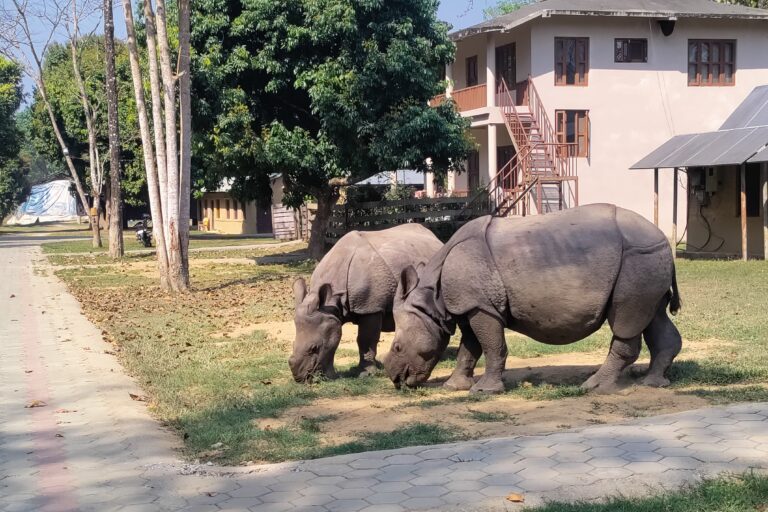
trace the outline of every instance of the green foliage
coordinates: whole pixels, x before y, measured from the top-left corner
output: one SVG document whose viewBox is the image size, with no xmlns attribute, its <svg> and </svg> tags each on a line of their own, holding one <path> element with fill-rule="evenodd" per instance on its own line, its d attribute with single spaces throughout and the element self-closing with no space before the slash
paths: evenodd
<svg viewBox="0 0 768 512">
<path fill-rule="evenodd" d="M 750 7 L 757 8 L 768 9 L 768 0 L 716 0 L 721 3 L 726 3 L 742 5 Z"/>
<path fill-rule="evenodd" d="M 67 45 L 58 44 L 51 46 L 45 56 L 43 67 L 43 77 L 46 83 L 49 99 L 75 165 L 85 183 L 89 181 L 86 170 L 88 166 L 88 137 L 85 118 L 74 74 L 68 42 Z M 136 109 L 130 73 L 130 65 L 126 46 L 116 41 L 116 70 L 118 90 L 124 200 L 129 204 L 138 205 L 145 203 L 145 181 Z M 90 101 L 96 110 L 97 144 L 101 158 L 109 168 L 107 109 L 105 85 L 105 61 L 103 36 L 91 36 L 80 40 L 78 45 L 81 72 Z M 54 169 L 63 167 L 63 157 L 38 90 L 30 109 L 28 127 L 31 142 L 28 153 L 41 160 Z"/>
<path fill-rule="evenodd" d="M 20 133 L 17 126 L 15 114 L 20 105 L 22 97 L 21 82 L 21 68 L 15 63 L 0 57 L 0 221 L 13 210 L 24 198 L 28 192 L 28 184 L 19 154 Z"/>
<path fill-rule="evenodd" d="M 538 0 L 500 0 L 495 6 L 486 8 L 482 11 L 485 19 L 490 19 L 507 14 L 511 13 L 519 9 L 523 6 L 536 2 Z"/>
<path fill-rule="evenodd" d="M 279 3 L 268 0 L 206 0 L 196 3 L 192 30 L 196 121 L 195 157 L 205 173 L 196 177 L 198 186 L 215 187 L 225 176 L 234 178 L 234 192 L 242 197 L 257 197 L 267 192 L 270 173 L 283 172 L 287 205 L 300 205 L 308 195 L 328 194 L 332 178 L 347 178 L 351 182 L 397 168 L 428 169 L 425 160 L 430 156 L 435 172 L 444 173 L 473 149 L 466 135 L 466 123 L 449 102 L 438 108 L 429 108 L 426 101 L 443 90 L 436 70 L 452 60 L 455 50 L 447 35 L 448 26 L 436 20 L 437 0 L 356 1 L 348 0 L 301 0 Z"/>
</svg>

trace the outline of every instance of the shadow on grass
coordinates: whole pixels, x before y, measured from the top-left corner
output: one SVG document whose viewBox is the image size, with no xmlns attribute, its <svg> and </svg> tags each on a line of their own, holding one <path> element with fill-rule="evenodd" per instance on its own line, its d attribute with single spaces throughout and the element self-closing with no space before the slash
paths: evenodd
<svg viewBox="0 0 768 512">
<path fill-rule="evenodd" d="M 757 368 L 744 368 L 730 364 L 684 360 L 675 362 L 670 369 L 668 375 L 674 387 L 694 385 L 727 385 L 753 382 L 758 379 L 765 377 L 764 372 Z"/>
<path fill-rule="evenodd" d="M 681 394 L 697 396 L 708 400 L 715 404 L 725 404 L 737 402 L 764 402 L 768 401 L 768 388 L 753 385 L 728 389 L 705 389 L 701 388 L 683 391 Z"/>
<path fill-rule="evenodd" d="M 609 499 L 602 503 L 569 503 L 553 502 L 542 507 L 528 508 L 526 512 L 689 512 L 737 512 L 764 511 L 768 497 L 768 477 L 749 473 L 738 477 L 724 477 L 714 480 L 709 480 L 677 492 L 664 493 L 646 498 L 633 498 L 617 497 Z"/>
</svg>

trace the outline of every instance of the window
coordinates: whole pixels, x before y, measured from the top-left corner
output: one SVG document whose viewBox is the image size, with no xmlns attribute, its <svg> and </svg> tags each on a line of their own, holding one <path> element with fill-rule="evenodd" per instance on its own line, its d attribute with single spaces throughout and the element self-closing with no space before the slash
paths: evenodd
<svg viewBox="0 0 768 512">
<path fill-rule="evenodd" d="M 556 129 L 558 142 L 572 144 L 576 144 L 576 156 L 581 157 L 590 157 L 590 140 L 589 135 L 590 129 L 589 112 L 585 110 L 558 110 L 556 113 Z"/>
<path fill-rule="evenodd" d="M 472 151 L 469 155 L 467 162 L 468 182 L 468 189 L 470 193 L 473 193 L 480 188 L 480 168 L 479 151 Z"/>
<path fill-rule="evenodd" d="M 643 63 L 647 62 L 648 50 L 648 43 L 647 39 L 615 39 L 615 63 Z"/>
<path fill-rule="evenodd" d="M 470 87 L 478 85 L 478 58 L 476 55 L 466 59 L 466 87 Z"/>
<path fill-rule="evenodd" d="M 588 82 L 589 60 L 589 38 L 555 38 L 555 85 L 562 86 L 586 86 Z"/>
<path fill-rule="evenodd" d="M 735 40 L 689 40 L 688 47 L 688 86 L 729 86 L 735 84 Z"/>
</svg>

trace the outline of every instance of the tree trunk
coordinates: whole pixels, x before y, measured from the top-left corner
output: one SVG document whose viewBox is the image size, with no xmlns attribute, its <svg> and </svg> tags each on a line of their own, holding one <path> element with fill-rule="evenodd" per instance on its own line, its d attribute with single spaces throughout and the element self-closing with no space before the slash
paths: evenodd
<svg viewBox="0 0 768 512">
<path fill-rule="evenodd" d="M 100 216 L 101 212 L 100 205 L 100 199 L 97 197 L 92 197 L 92 207 L 89 216 L 91 220 L 92 240 L 92 244 L 94 248 L 98 248 L 103 247 L 100 232 Z"/>
<path fill-rule="evenodd" d="M 329 220 L 331 216 L 332 210 L 339 198 L 339 192 L 335 189 L 330 189 L 316 195 L 318 207 L 315 217 L 312 222 L 308 249 L 310 257 L 318 261 L 325 255 L 325 236 Z"/>
<path fill-rule="evenodd" d="M 161 287 L 167 291 L 171 289 L 168 273 L 168 259 L 167 248 L 164 235 L 165 226 L 163 220 L 162 205 L 158 180 L 158 170 L 153 142 L 151 137 L 144 93 L 144 87 L 140 64 L 131 0 L 123 0 L 123 8 L 127 33 L 127 39 L 134 93 L 136 101 L 138 118 L 142 143 L 142 151 L 144 159 L 152 220 L 155 237 L 157 261 Z"/>
<path fill-rule="evenodd" d="M 192 119 L 191 106 L 190 23 L 190 0 L 179 0 L 179 58 L 178 62 L 179 72 L 180 133 L 180 152 L 179 229 L 182 272 L 182 276 L 188 287 L 189 284 L 189 261 L 188 256 L 191 188 Z"/>
<path fill-rule="evenodd" d="M 110 176 L 109 189 L 110 193 L 109 210 L 109 256 L 115 260 L 124 256 L 124 246 L 122 225 L 123 218 L 121 182 L 120 142 L 117 83 L 115 65 L 114 25 L 112 0 L 104 0 L 103 9 L 104 13 L 106 92 L 108 111 L 108 128 L 110 155 Z"/>
</svg>

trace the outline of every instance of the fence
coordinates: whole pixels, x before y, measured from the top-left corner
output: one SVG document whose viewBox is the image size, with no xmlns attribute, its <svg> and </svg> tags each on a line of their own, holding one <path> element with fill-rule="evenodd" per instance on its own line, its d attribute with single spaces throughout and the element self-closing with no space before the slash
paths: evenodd
<svg viewBox="0 0 768 512">
<path fill-rule="evenodd" d="M 337 205 L 333 210 L 326 233 L 326 243 L 331 245 L 347 233 L 354 230 L 371 231 L 384 229 L 406 223 L 420 223 L 435 233 L 441 240 L 446 241 L 460 225 L 474 217 L 487 214 L 490 212 L 473 209 L 469 217 L 467 207 L 472 198 L 464 197 L 451 197 L 449 198 L 433 198 L 400 200 Z"/>
</svg>

